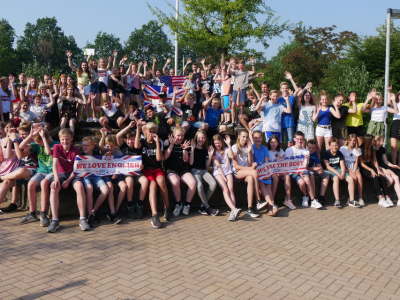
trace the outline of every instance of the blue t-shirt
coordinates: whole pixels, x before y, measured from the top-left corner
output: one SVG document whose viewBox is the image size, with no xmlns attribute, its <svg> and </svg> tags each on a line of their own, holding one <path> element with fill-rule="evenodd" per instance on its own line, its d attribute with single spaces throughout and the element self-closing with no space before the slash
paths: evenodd
<svg viewBox="0 0 400 300">
<path fill-rule="evenodd" d="M 281 128 L 282 116 L 283 112 L 285 109 L 285 107 L 279 104 L 274 104 L 269 102 L 264 105 L 263 110 L 263 124 L 262 131 L 264 132 L 268 131 L 269 132 L 281 132 Z"/>
<path fill-rule="evenodd" d="M 293 106 L 295 102 L 295 98 L 292 94 L 290 97 L 289 95 L 289 101 L 292 111 L 290 114 L 286 113 L 283 114 L 282 119 L 282 128 L 286 128 L 293 127 L 295 126 L 293 118 Z M 277 104 L 283 105 L 286 109 L 286 102 L 284 98 L 282 97 L 280 97 L 277 102 Z"/>
<path fill-rule="evenodd" d="M 206 117 L 204 121 L 204 122 L 209 124 L 209 127 L 216 127 L 218 124 L 221 114 L 223 114 L 223 110 L 221 109 L 217 109 L 217 111 L 216 111 L 211 107 L 207 109 L 206 113 Z"/>
<path fill-rule="evenodd" d="M 316 165 L 320 164 L 320 162 L 317 152 L 313 152 L 313 153 L 309 155 L 309 160 L 308 167 L 314 167 Z"/>
<path fill-rule="evenodd" d="M 269 153 L 267 147 L 263 145 L 262 144 L 259 150 L 254 144 L 252 145 L 253 149 L 253 160 L 259 165 L 263 164 L 265 161 L 265 157 L 268 157 L 269 159 Z M 267 179 L 265 180 L 261 180 L 259 181 L 265 184 L 271 184 L 271 179 Z"/>
</svg>

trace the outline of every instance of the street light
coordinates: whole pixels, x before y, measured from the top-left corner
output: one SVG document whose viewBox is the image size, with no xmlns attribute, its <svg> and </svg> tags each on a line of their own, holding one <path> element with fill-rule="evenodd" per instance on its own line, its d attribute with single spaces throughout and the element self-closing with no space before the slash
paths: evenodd
<svg viewBox="0 0 400 300">
<path fill-rule="evenodd" d="M 177 76 L 178 72 L 178 36 L 176 31 L 175 36 L 175 73 Z M 178 20 L 179 12 L 179 0 L 176 0 L 176 20 Z"/>
<path fill-rule="evenodd" d="M 386 51 L 385 72 L 385 77 L 384 98 L 384 105 L 387 106 L 388 98 L 388 93 L 389 79 L 390 57 L 390 50 L 391 28 L 391 19 L 400 19 L 400 9 L 394 9 L 388 8 L 387 11 L 387 26 L 386 47 Z M 384 145 L 386 146 L 387 132 L 387 121 L 386 119 L 385 126 L 385 141 Z"/>
</svg>

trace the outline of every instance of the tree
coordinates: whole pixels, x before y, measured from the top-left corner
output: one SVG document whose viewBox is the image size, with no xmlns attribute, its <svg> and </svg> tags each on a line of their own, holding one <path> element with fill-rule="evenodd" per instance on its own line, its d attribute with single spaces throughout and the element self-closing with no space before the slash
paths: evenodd
<svg viewBox="0 0 400 300">
<path fill-rule="evenodd" d="M 17 45 L 17 49 L 21 56 L 21 60 L 26 64 L 32 64 L 36 62 L 47 69 L 49 73 L 59 72 L 62 73 L 69 73 L 72 71 L 68 66 L 67 58 L 64 51 L 69 50 L 77 55 L 75 59 L 83 58 L 82 50 L 77 45 L 73 36 L 66 36 L 59 26 L 57 26 L 57 21 L 55 17 L 51 18 L 46 18 L 37 19 L 36 24 L 27 23 L 24 31 L 24 35 L 18 38 Z"/>
<path fill-rule="evenodd" d="M 9 72 L 16 70 L 17 64 L 17 54 L 13 46 L 16 36 L 15 32 L 13 28 L 6 19 L 1 19 L 0 22 L 0 68 L 1 72 L 0 76 L 7 76 Z"/>
<path fill-rule="evenodd" d="M 319 87 L 330 67 L 333 63 L 342 59 L 346 48 L 351 42 L 357 40 L 357 36 L 354 32 L 345 31 L 338 33 L 334 32 L 336 26 L 321 28 L 304 28 L 301 23 L 290 32 L 294 35 L 294 40 L 299 46 L 282 59 L 286 70 L 289 70 L 298 82 L 305 84 L 310 80 L 313 84 L 319 91 Z"/>
<path fill-rule="evenodd" d="M 119 38 L 113 34 L 109 34 L 101 31 L 95 37 L 94 43 L 86 42 L 85 48 L 95 48 L 95 54 L 92 58 L 98 59 L 103 58 L 107 60 L 108 57 L 113 55 L 113 51 L 117 49 L 118 57 L 122 59 L 124 55 L 124 50 Z M 119 62 L 117 60 L 117 65 Z"/>
<path fill-rule="evenodd" d="M 175 19 L 175 9 L 173 5 L 169 4 L 174 12 L 168 16 L 158 8 L 154 8 L 148 2 L 147 4 L 152 13 L 156 15 L 161 23 L 168 26 L 172 33 L 178 32 L 178 40 L 181 45 L 193 48 L 197 53 L 201 53 L 205 56 L 219 56 L 222 63 L 228 54 L 245 58 L 252 56 L 262 58 L 263 54 L 247 47 L 250 41 L 261 42 L 266 49 L 268 46 L 268 40 L 273 37 L 278 36 L 288 27 L 286 21 L 282 24 L 278 24 L 279 17 L 274 17 L 274 13 L 271 8 L 265 5 L 263 0 L 182 0 L 183 9 L 184 13 L 180 14 L 178 20 Z M 257 16 L 263 15 L 264 22 L 259 22 Z"/>
<path fill-rule="evenodd" d="M 386 23 L 376 29 L 378 33 L 376 36 L 366 36 L 362 37 L 356 42 L 351 44 L 347 56 L 347 62 L 352 66 L 359 66 L 364 64 L 366 71 L 368 71 L 372 79 L 378 79 L 384 77 L 386 52 Z M 395 27 L 392 22 L 391 27 L 390 71 L 390 84 L 393 85 L 394 90 L 400 90 L 400 26 Z"/>
<path fill-rule="evenodd" d="M 37 80 L 42 79 L 43 81 L 44 75 L 48 73 L 48 71 L 47 67 L 42 65 L 36 61 L 34 61 L 28 64 L 22 63 L 22 70 L 26 75 L 28 77 L 33 77 L 37 79 Z"/>
<path fill-rule="evenodd" d="M 145 24 L 139 29 L 133 30 L 125 43 L 125 53 L 131 61 L 137 62 L 142 61 L 147 61 L 151 66 L 152 62 L 152 57 L 155 57 L 159 63 L 157 63 L 158 67 L 162 67 L 161 64 L 164 64 L 168 57 L 173 56 L 173 47 L 170 40 L 163 30 L 161 26 L 158 25 L 156 21 L 152 20 Z"/>
</svg>

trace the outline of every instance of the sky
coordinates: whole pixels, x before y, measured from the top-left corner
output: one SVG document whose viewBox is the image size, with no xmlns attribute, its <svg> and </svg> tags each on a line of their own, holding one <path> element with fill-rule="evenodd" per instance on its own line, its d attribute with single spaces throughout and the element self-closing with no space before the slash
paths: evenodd
<svg viewBox="0 0 400 300">
<path fill-rule="evenodd" d="M 73 35 L 79 47 L 83 48 L 88 40 L 92 42 L 99 31 L 115 34 L 123 43 L 134 29 L 138 28 L 156 18 L 151 12 L 146 3 L 159 8 L 166 13 L 173 12 L 166 2 L 175 4 L 175 0 L 136 0 L 117 2 L 108 0 L 86 1 L 69 0 L 63 7 L 60 1 L 43 0 L 39 2 L 35 1 L 20 0 L 17 5 L 3 5 L 0 9 L 0 18 L 6 19 L 15 30 L 17 35 L 22 35 L 27 22 L 36 23 L 37 18 L 56 17 L 58 24 L 66 35 Z M 283 1 L 265 1 L 275 12 L 275 16 L 281 16 L 280 20 L 295 23 L 302 21 L 304 25 L 315 27 L 326 27 L 336 25 L 338 32 L 347 30 L 352 31 L 360 35 L 375 35 L 375 28 L 384 23 L 387 16 L 387 8 L 400 9 L 400 2 L 396 0 L 340 0 L 330 1 L 312 0 L 302 1 L 287 0 Z M 270 47 L 266 49 L 259 43 L 250 46 L 259 51 L 264 51 L 267 60 L 277 53 L 279 46 L 289 38 L 290 33 L 284 33 L 283 38 L 277 37 L 270 40 Z M 166 26 L 165 31 L 172 39 L 173 37 Z M 400 26 L 400 20 L 395 20 L 395 25 Z M 117 5 L 112 6 L 113 2 Z"/>
</svg>

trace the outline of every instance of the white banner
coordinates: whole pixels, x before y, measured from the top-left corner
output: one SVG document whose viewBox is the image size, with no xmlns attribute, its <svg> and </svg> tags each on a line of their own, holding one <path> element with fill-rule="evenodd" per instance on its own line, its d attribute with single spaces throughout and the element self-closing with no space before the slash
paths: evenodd
<svg viewBox="0 0 400 300">
<path fill-rule="evenodd" d="M 265 180 L 270 178 L 274 174 L 280 174 L 297 173 L 304 172 L 307 168 L 306 162 L 308 162 L 304 156 L 297 156 L 295 157 L 289 157 L 277 160 L 269 161 L 257 167 L 258 176 L 260 180 Z"/>
<path fill-rule="evenodd" d="M 74 168 L 74 174 L 78 176 L 83 178 L 92 175 L 99 176 L 124 175 L 140 175 L 141 173 L 140 167 L 142 163 L 142 156 L 125 156 L 121 157 L 107 156 L 85 156 L 81 155 L 75 157 Z"/>
</svg>

